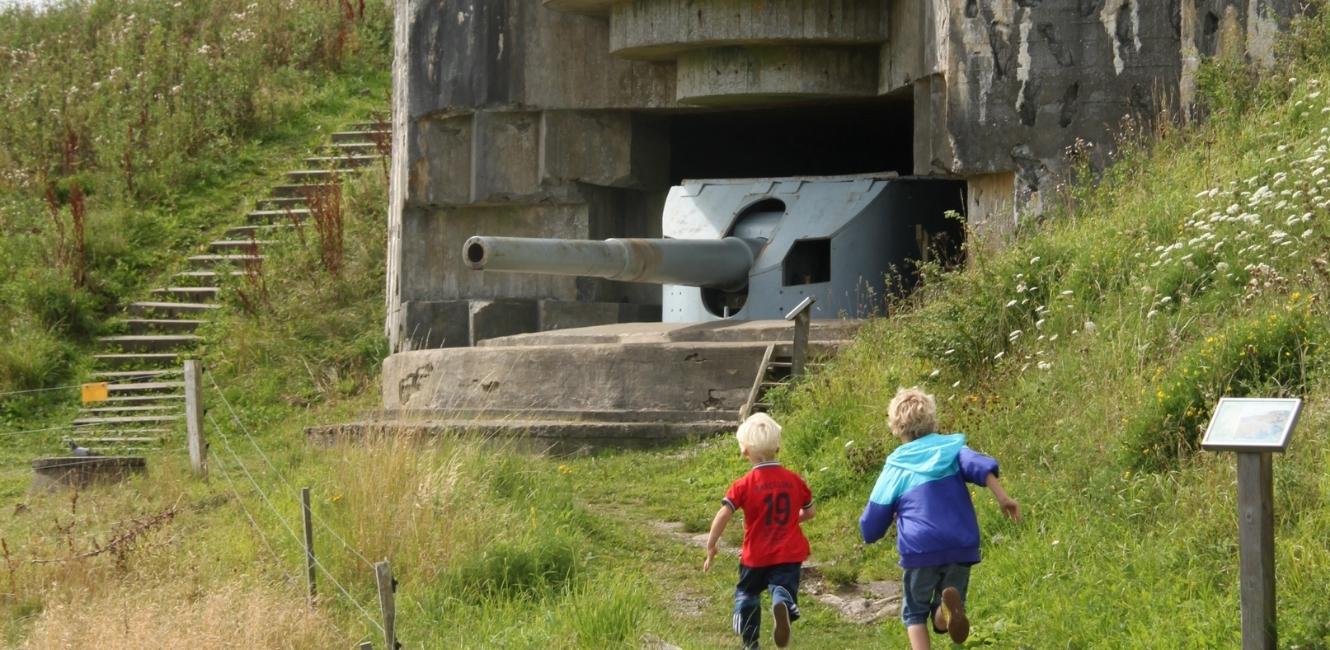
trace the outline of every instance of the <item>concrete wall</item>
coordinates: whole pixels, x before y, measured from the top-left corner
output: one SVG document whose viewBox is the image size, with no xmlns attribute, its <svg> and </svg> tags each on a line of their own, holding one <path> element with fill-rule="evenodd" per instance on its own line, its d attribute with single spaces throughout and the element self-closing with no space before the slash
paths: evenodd
<svg viewBox="0 0 1330 650">
<path fill-rule="evenodd" d="M 400 0 L 398 9 L 394 96 L 394 154 L 390 222 L 388 331 L 396 350 L 468 343 L 493 335 L 487 322 L 534 327 L 650 315 L 660 296 L 654 288 L 566 278 L 471 273 L 459 261 L 461 243 L 473 233 L 594 238 L 658 234 L 660 199 L 670 183 L 670 118 L 684 111 L 774 108 L 814 114 L 827 102 L 904 100 L 914 111 L 899 128 L 913 134 L 913 173 L 968 180 L 970 220 L 983 236 L 1000 237 L 1062 180 L 1070 146 L 1102 164 L 1128 120 L 1147 125 L 1162 115 L 1185 116 L 1195 95 L 1195 72 L 1205 56 L 1229 57 L 1259 64 L 1272 61 L 1274 38 L 1297 9 L 1298 0 L 779 0 L 434 0 Z M 485 318 L 484 313 L 520 314 L 536 317 Z"/>
</svg>

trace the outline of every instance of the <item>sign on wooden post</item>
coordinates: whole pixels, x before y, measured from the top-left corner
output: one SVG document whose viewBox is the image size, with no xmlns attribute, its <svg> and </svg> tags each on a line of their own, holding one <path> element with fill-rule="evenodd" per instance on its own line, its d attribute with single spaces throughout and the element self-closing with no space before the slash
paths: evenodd
<svg viewBox="0 0 1330 650">
<path fill-rule="evenodd" d="M 1275 650 L 1277 643 L 1276 587 L 1275 576 L 1272 453 L 1285 450 L 1300 413 L 1301 399 L 1222 398 L 1217 406 L 1202 442 L 1202 447 L 1210 451 L 1238 451 L 1238 485 L 1240 586 L 1243 650 Z"/>
<path fill-rule="evenodd" d="M 186 360 L 184 364 L 185 412 L 191 466 L 195 474 L 205 477 L 207 473 L 206 460 L 207 447 L 204 436 L 203 421 L 204 412 L 201 391 L 201 366 L 197 360 Z"/>
</svg>

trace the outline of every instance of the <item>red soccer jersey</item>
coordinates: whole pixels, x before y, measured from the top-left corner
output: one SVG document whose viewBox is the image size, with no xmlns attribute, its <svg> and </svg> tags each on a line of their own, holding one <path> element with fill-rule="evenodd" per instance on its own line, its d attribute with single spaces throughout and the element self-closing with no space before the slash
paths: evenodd
<svg viewBox="0 0 1330 650">
<path fill-rule="evenodd" d="M 812 506 L 811 491 L 799 475 L 782 467 L 776 461 L 756 464 L 753 469 L 732 484 L 723 502 L 733 510 L 743 510 L 745 531 L 740 561 L 745 566 L 757 568 L 779 564 L 803 562 L 809 556 L 809 545 L 801 529 L 799 519 L 800 509 Z"/>
</svg>

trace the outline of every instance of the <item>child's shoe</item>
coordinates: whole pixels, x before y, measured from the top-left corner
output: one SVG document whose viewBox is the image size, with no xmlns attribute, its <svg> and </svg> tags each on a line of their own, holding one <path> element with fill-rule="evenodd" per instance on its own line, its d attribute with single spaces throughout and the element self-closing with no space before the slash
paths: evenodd
<svg viewBox="0 0 1330 650">
<path fill-rule="evenodd" d="M 777 602 L 773 607 L 774 630 L 773 635 L 774 644 L 779 648 L 783 648 L 788 646 L 791 634 L 790 615 L 789 609 L 787 604 L 783 602 Z"/>
<path fill-rule="evenodd" d="M 969 635 L 970 625 L 968 619 L 965 614 L 959 591 L 953 587 L 946 587 L 942 593 L 943 606 L 946 612 L 947 624 L 947 631 L 953 643 L 960 644 L 965 642 Z"/>
</svg>

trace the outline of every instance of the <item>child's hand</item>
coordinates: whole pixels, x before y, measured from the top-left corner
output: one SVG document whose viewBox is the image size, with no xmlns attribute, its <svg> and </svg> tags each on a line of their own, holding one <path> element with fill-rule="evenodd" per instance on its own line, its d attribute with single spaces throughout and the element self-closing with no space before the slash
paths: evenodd
<svg viewBox="0 0 1330 650">
<path fill-rule="evenodd" d="M 710 570 L 712 563 L 718 552 L 718 549 L 716 545 L 709 545 L 707 549 L 707 556 L 704 562 L 703 569 L 704 573 Z"/>
<path fill-rule="evenodd" d="M 1019 504 L 1013 499 L 1007 498 L 999 501 L 1000 508 L 1004 515 L 1013 521 L 1019 523 L 1021 519 L 1021 514 Z"/>
</svg>

